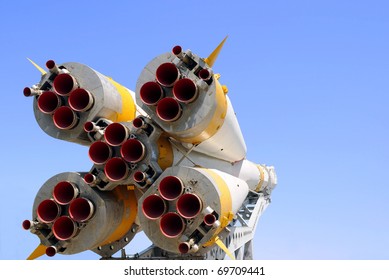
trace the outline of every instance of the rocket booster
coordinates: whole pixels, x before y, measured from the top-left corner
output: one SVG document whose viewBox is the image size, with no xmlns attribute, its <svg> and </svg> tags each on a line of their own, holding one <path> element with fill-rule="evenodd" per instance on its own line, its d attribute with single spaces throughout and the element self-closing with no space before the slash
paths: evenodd
<svg viewBox="0 0 389 280">
<path fill-rule="evenodd" d="M 170 252 L 181 253 L 191 252 L 201 254 L 213 247 L 217 235 L 230 223 L 241 206 L 249 191 L 247 183 L 240 179 L 215 169 L 197 168 L 180 166 L 167 169 L 140 199 L 138 209 L 140 224 L 145 233 L 155 245 Z"/>
<path fill-rule="evenodd" d="M 53 60 L 48 60 L 46 65 L 50 72 L 43 74 L 39 83 L 31 87 L 26 87 L 23 92 L 25 96 L 33 96 L 34 100 L 33 104 L 34 114 L 37 121 L 42 130 L 52 137 L 85 145 L 90 145 L 90 140 L 86 135 L 83 127 L 85 123 L 99 119 L 106 119 L 110 121 L 129 121 L 135 118 L 137 114 L 137 110 L 134 99 L 136 95 L 131 91 L 118 83 L 87 66 L 79 63 L 67 63 L 57 66 Z"/>
<path fill-rule="evenodd" d="M 23 222 L 23 228 L 30 231 L 39 237 L 41 244 L 47 247 L 46 253 L 50 256 L 56 253 L 67 254 L 75 254 L 87 250 L 93 250 L 103 257 L 110 256 L 122 248 L 116 244 L 126 245 L 134 237 L 139 227 L 136 223 L 137 211 L 137 200 L 133 189 L 123 185 L 111 192 L 102 192 L 95 188 L 91 188 L 82 180 L 85 173 L 67 172 L 53 176 L 39 190 L 34 202 L 32 214 L 32 222 L 27 220 Z"/>
<path fill-rule="evenodd" d="M 66 172 L 53 176 L 39 190 L 33 206 L 32 218 L 23 221 L 22 227 L 38 236 L 41 244 L 29 258 L 39 257 L 43 245 L 46 255 L 65 254 L 74 254 L 90 249 L 104 258 L 108 258 L 127 245 L 138 232 L 143 230 L 155 247 L 167 252 L 174 258 L 185 256 L 205 256 L 217 246 L 232 256 L 221 242 L 229 236 L 232 229 L 240 226 L 252 231 L 245 222 L 237 223 L 239 213 L 248 212 L 247 203 L 254 203 L 260 199 L 268 203 L 272 191 L 277 183 L 274 167 L 255 163 L 246 159 L 246 145 L 231 103 L 227 95 L 228 88 L 220 83 L 220 75 L 214 73 L 212 66 L 224 42 L 206 60 L 188 50 L 184 51 L 180 46 L 175 46 L 171 52 L 160 55 L 149 62 L 142 71 L 137 81 L 135 93 L 89 67 L 78 63 L 65 63 L 58 65 L 50 59 L 46 64 L 47 72 L 37 66 L 42 75 L 40 82 L 23 90 L 24 95 L 33 97 L 34 115 L 40 127 L 49 135 L 56 138 L 89 146 L 88 155 L 93 166 L 87 172 Z"/>
<path fill-rule="evenodd" d="M 137 103 L 168 135 L 181 142 L 189 149 L 193 146 L 195 151 L 201 152 L 226 161 L 235 162 L 244 159 L 246 155 L 246 146 L 230 100 L 226 95 L 228 91 L 226 86 L 222 86 L 219 82 L 220 75 L 214 75 L 213 71 L 205 61 L 190 51 L 183 52 L 181 47 L 175 46 L 171 52 L 161 55 L 152 60 L 143 70 L 137 82 L 136 91 L 136 97 Z"/>
</svg>

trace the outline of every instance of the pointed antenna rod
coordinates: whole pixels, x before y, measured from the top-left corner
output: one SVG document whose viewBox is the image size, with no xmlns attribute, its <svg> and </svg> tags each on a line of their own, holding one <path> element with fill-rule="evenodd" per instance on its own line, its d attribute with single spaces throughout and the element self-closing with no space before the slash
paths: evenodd
<svg viewBox="0 0 389 280">
<path fill-rule="evenodd" d="M 215 240 L 215 242 L 229 257 L 233 260 L 235 260 L 235 257 L 234 256 L 222 241 L 218 236 L 217 236 Z"/>
<path fill-rule="evenodd" d="M 42 75 L 46 74 L 46 71 L 38 65 L 33 61 L 31 59 L 27 58 L 41 73 Z"/>
<path fill-rule="evenodd" d="M 216 60 L 226 40 L 227 40 L 228 36 L 226 36 L 223 40 L 210 55 L 206 58 L 203 60 L 211 67 L 212 67 Z"/>
<path fill-rule="evenodd" d="M 46 252 L 46 248 L 48 247 L 44 246 L 46 245 L 40 244 L 30 255 L 27 259 L 28 260 L 33 260 L 45 254 Z"/>
</svg>

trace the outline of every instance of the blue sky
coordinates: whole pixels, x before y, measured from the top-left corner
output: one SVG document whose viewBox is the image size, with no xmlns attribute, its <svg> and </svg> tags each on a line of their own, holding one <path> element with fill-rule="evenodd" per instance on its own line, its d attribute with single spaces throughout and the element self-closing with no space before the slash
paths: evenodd
<svg viewBox="0 0 389 280">
<path fill-rule="evenodd" d="M 0 259 L 25 259 L 38 243 L 38 238 L 21 229 L 21 222 L 30 217 L 33 201 L 38 190 L 44 182 L 55 174 L 67 171 L 88 171 L 91 166 L 86 147 L 50 138 L 38 126 L 33 115 L 32 100 L 23 96 L 22 89 L 39 81 L 39 72 L 27 61 L 26 56 L 43 66 L 49 58 L 61 63 L 73 61 L 84 63 L 133 90 L 140 72 L 151 59 L 178 44 L 205 58 L 225 36 L 229 37 L 214 67 L 215 72 L 221 73 L 221 83 L 226 84 L 248 148 L 248 160 L 276 166 L 279 183 L 272 196 L 272 203 L 261 219 L 254 241 L 254 258 L 259 259 L 389 259 L 389 185 L 386 175 L 389 169 L 388 103 L 389 99 L 389 32 L 388 1 L 366 1 L 233 1 L 227 4 L 223 1 L 74 1 L 65 1 L 2 1 L 0 23 L 0 78 L 2 89 L 0 108 L 2 115 L 0 144 L 2 149 L 1 172 L 2 201 L 0 205 Z M 138 252 L 150 243 L 144 236 L 139 236 L 127 248 L 129 252 Z M 69 256 L 54 256 L 58 259 L 98 259 L 93 252 Z"/>
</svg>

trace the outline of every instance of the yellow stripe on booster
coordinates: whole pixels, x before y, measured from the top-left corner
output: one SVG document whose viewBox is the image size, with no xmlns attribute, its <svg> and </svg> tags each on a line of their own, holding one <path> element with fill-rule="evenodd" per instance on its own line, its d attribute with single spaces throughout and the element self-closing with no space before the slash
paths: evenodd
<svg viewBox="0 0 389 280">
<path fill-rule="evenodd" d="M 107 77 L 109 82 L 113 83 L 112 84 L 117 90 L 121 97 L 122 105 L 122 111 L 119 113 L 118 111 L 117 118 L 116 122 L 131 121 L 135 118 L 136 114 L 136 106 L 134 101 L 128 89 L 126 88 L 109 77 Z"/>
<path fill-rule="evenodd" d="M 232 211 L 232 199 L 230 191 L 226 183 L 221 176 L 220 176 L 215 172 L 211 170 L 207 169 L 201 169 L 204 171 L 216 182 L 215 186 L 219 189 L 220 195 L 220 217 L 219 219 L 221 223 L 219 227 L 215 232 L 215 237 L 233 220 L 234 214 Z M 211 246 L 216 242 L 216 238 L 212 238 L 209 242 L 205 243 L 204 246 Z"/>
<path fill-rule="evenodd" d="M 124 204 L 124 210 L 123 217 L 120 224 L 116 229 L 106 240 L 102 242 L 101 246 L 111 243 L 118 240 L 124 236 L 131 228 L 136 219 L 137 215 L 137 200 L 134 191 L 130 188 L 126 186 L 121 186 L 114 189 L 115 194 L 119 202 Z"/>
</svg>

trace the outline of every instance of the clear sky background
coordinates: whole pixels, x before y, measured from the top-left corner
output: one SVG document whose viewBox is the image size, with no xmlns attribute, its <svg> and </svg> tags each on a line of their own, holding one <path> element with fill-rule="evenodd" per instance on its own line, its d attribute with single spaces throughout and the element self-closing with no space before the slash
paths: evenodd
<svg viewBox="0 0 389 280">
<path fill-rule="evenodd" d="M 389 259 L 389 130 L 389 1 L 357 1 L 321 0 L 315 1 L 153 1 L 71 1 L 1 1 L 0 33 L 1 129 L 0 146 L 1 150 L 0 259 L 24 259 L 38 246 L 38 238 L 21 228 L 21 221 L 31 218 L 31 210 L 36 193 L 45 181 L 56 174 L 67 171 L 88 171 L 92 165 L 87 155 L 87 148 L 52 138 L 41 131 L 34 118 L 31 98 L 24 98 L 22 89 L 39 81 L 40 73 L 26 60 L 26 56 L 43 66 L 49 58 L 60 63 L 73 61 L 85 64 L 134 90 L 139 73 L 150 60 L 178 45 L 206 58 L 225 36 L 229 37 L 214 67 L 215 72 L 222 74 L 221 83 L 226 84 L 248 148 L 248 160 L 276 166 L 279 183 L 272 195 L 272 203 L 261 218 L 254 241 L 254 258 L 260 259 Z M 127 248 L 128 253 L 137 252 L 150 244 L 145 236 L 140 235 Z M 56 255 L 55 259 L 99 259 L 93 251 L 71 256 Z"/>
</svg>

